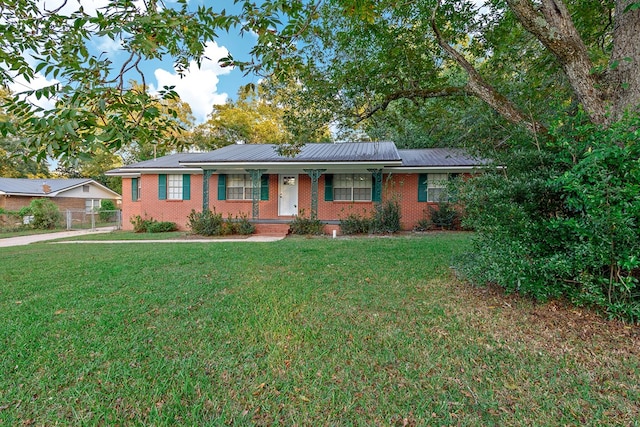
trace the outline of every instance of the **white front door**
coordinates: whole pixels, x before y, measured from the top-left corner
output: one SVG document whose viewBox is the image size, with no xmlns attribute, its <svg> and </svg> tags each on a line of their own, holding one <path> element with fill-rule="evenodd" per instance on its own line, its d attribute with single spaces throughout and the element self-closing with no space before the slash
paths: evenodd
<svg viewBox="0 0 640 427">
<path fill-rule="evenodd" d="M 293 216 L 298 214 L 298 174 L 281 174 L 279 177 L 279 216 Z"/>
</svg>

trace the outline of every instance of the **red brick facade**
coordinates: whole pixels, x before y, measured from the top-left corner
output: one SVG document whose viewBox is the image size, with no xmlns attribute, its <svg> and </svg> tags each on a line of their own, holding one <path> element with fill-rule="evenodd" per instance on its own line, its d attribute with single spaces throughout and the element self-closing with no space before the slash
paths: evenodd
<svg viewBox="0 0 640 427">
<path fill-rule="evenodd" d="M 192 210 L 200 212 L 203 206 L 203 174 L 192 174 L 190 181 L 190 200 L 159 200 L 159 182 L 157 174 L 142 174 L 136 179 L 140 179 L 140 193 L 137 201 L 132 201 L 132 178 L 123 177 L 123 199 L 122 203 L 123 221 L 123 229 L 132 230 L 131 219 L 138 215 L 144 218 L 153 218 L 157 220 L 175 222 L 181 230 L 185 230 L 188 216 Z M 401 222 L 403 230 L 411 230 L 422 219 L 428 215 L 428 207 L 436 203 L 418 202 L 418 184 L 420 173 L 395 173 L 383 175 L 383 201 L 393 199 L 399 201 L 402 218 Z M 325 175 L 319 177 L 318 188 L 318 219 L 325 221 L 338 221 L 352 213 L 369 216 L 373 210 L 375 203 L 370 201 L 362 202 L 325 201 Z M 252 217 L 252 202 L 248 200 L 218 200 L 218 174 L 212 174 L 209 184 L 209 208 L 224 215 Z M 269 174 L 269 198 L 259 202 L 259 220 L 291 220 L 292 216 L 278 216 L 279 190 L 278 186 L 279 174 Z M 298 210 L 308 216 L 311 211 L 312 180 L 307 174 L 298 174 Z M 334 224 L 326 227 L 328 233 L 339 228 Z"/>
</svg>

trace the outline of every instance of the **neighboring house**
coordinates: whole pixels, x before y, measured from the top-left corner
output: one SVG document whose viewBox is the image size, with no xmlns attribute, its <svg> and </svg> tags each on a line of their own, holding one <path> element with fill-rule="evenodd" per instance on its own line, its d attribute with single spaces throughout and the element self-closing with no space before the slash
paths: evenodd
<svg viewBox="0 0 640 427">
<path fill-rule="evenodd" d="M 130 219 L 136 216 L 174 222 L 182 229 L 186 229 L 187 217 L 191 211 L 214 210 L 225 217 L 245 215 L 256 224 L 258 233 L 266 231 L 275 224 L 288 224 L 296 215 L 315 216 L 326 223 L 326 232 L 338 229 L 339 220 L 352 213 L 369 216 L 378 202 L 395 198 L 399 203 L 402 217 L 402 228 L 410 230 L 429 213 L 428 205 L 435 205 L 443 198 L 448 179 L 455 174 L 472 174 L 488 162 L 472 158 L 459 149 L 422 149 L 398 150 L 393 142 L 341 143 L 306 144 L 298 155 L 289 157 L 279 155 L 274 145 L 231 145 L 208 153 L 179 153 L 126 166 L 107 172 L 107 175 L 121 176 L 123 180 L 123 227 L 131 229 Z"/>
<path fill-rule="evenodd" d="M 112 200 L 117 206 L 121 201 L 121 196 L 103 185 L 91 179 L 86 178 L 74 179 L 51 179 L 47 178 L 39 179 L 7 178 L 0 178 L 0 207 L 8 211 L 17 211 L 30 204 L 33 199 L 42 198 L 47 198 L 54 202 L 62 212 L 68 210 L 84 210 L 88 213 L 93 212 L 99 208 L 103 200 Z"/>
</svg>

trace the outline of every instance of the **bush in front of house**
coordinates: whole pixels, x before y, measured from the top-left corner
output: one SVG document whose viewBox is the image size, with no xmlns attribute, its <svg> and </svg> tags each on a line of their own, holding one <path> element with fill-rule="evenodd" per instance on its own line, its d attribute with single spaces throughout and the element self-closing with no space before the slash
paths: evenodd
<svg viewBox="0 0 640 427">
<path fill-rule="evenodd" d="M 134 228 L 134 232 L 139 233 L 157 233 L 166 232 L 177 231 L 178 228 L 176 223 L 167 221 L 158 221 L 152 218 L 143 218 L 139 215 L 134 216 L 130 221 Z"/>
<path fill-rule="evenodd" d="M 60 213 L 57 205 L 53 202 L 51 200 L 42 198 L 43 199 L 33 199 L 29 206 L 29 213 L 24 216 L 33 215 L 33 220 L 29 223 L 33 228 L 40 229 L 52 229 L 60 226 L 62 222 L 63 218 L 62 214 Z"/>
<path fill-rule="evenodd" d="M 292 234 L 301 235 L 319 235 L 323 234 L 324 230 L 324 223 L 321 221 L 314 215 L 310 217 L 305 216 L 304 210 L 301 210 L 300 215 L 296 216 L 290 224 L 290 230 Z"/>
<path fill-rule="evenodd" d="M 401 228 L 401 219 L 400 206 L 398 200 L 388 200 L 384 202 L 376 205 L 372 216 L 370 230 L 371 233 L 393 233 L 398 232 Z"/>
<path fill-rule="evenodd" d="M 205 236 L 219 236 L 235 234 L 247 235 L 255 233 L 255 226 L 249 222 L 247 215 L 242 214 L 234 218 L 230 215 L 226 220 L 221 216 L 223 215 L 207 209 L 201 212 L 192 210 L 187 219 L 187 226 L 193 234 Z"/>
<path fill-rule="evenodd" d="M 401 218 L 400 205 L 397 200 L 389 200 L 382 203 L 376 204 L 375 208 L 370 216 L 358 213 L 350 213 L 345 217 L 340 219 L 340 229 L 342 234 L 347 235 L 373 233 L 371 234 L 392 233 L 398 232 L 401 228 Z"/>
</svg>

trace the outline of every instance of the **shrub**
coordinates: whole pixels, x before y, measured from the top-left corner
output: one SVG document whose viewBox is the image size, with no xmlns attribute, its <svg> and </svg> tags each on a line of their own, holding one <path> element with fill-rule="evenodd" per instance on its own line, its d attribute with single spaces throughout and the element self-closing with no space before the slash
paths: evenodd
<svg viewBox="0 0 640 427">
<path fill-rule="evenodd" d="M 43 198 L 31 200 L 30 208 L 31 213 L 33 216 L 33 220 L 31 223 L 31 227 L 38 229 L 52 229 L 57 227 L 61 224 L 63 217 L 55 203 L 48 199 Z"/>
<path fill-rule="evenodd" d="M 459 214 L 450 202 L 440 202 L 437 207 L 431 205 L 428 207 L 429 213 L 429 229 L 451 230 L 455 229 L 458 223 Z"/>
<path fill-rule="evenodd" d="M 207 236 L 222 235 L 223 220 L 222 215 L 207 209 L 200 212 L 192 210 L 188 217 L 187 226 L 193 234 Z"/>
<path fill-rule="evenodd" d="M 103 222 L 113 221 L 114 211 L 117 209 L 115 203 L 111 200 L 106 199 L 101 202 L 101 206 L 99 210 L 99 219 Z"/>
<path fill-rule="evenodd" d="M 370 232 L 375 233 L 395 233 L 401 229 L 401 225 L 400 221 L 401 219 L 400 206 L 397 200 L 389 200 L 379 204 L 376 204 L 370 224 Z"/>
<path fill-rule="evenodd" d="M 134 228 L 134 232 L 138 233 L 142 233 L 146 232 L 151 233 L 155 233 L 175 231 L 178 229 L 177 224 L 173 222 L 163 221 L 165 222 L 160 222 L 152 218 L 143 218 L 137 214 L 136 216 L 132 218 L 130 222 L 131 222 Z"/>
<path fill-rule="evenodd" d="M 242 213 L 237 219 L 236 226 L 236 230 L 238 234 L 243 235 L 249 235 L 255 233 L 255 226 L 248 220 L 248 216 Z"/>
<path fill-rule="evenodd" d="M 290 229 L 292 234 L 303 235 L 319 235 L 323 234 L 324 230 L 324 223 L 318 219 L 313 215 L 310 217 L 306 217 L 304 210 L 301 210 L 300 215 L 296 216 L 290 224 Z"/>
<path fill-rule="evenodd" d="M 608 130 L 580 121 L 580 117 L 571 119 L 561 128 L 552 129 L 552 137 L 543 148 L 513 150 L 505 163 L 510 173 L 488 173 L 468 181 L 461 193 L 466 212 L 465 225 L 470 225 L 477 230 L 474 251 L 460 263 L 461 271 L 472 281 L 478 283 L 495 282 L 508 290 L 530 295 L 539 300 L 564 296 L 577 304 L 586 304 L 606 312 L 610 316 L 636 322 L 640 321 L 640 204 L 638 193 L 640 186 L 640 146 L 637 142 L 637 130 L 640 126 L 640 116 L 617 123 Z"/>
<path fill-rule="evenodd" d="M 348 235 L 355 234 L 361 234 L 368 233 L 371 227 L 371 220 L 357 213 L 351 213 L 344 218 L 341 218 L 339 226 L 342 234 Z"/>
</svg>

